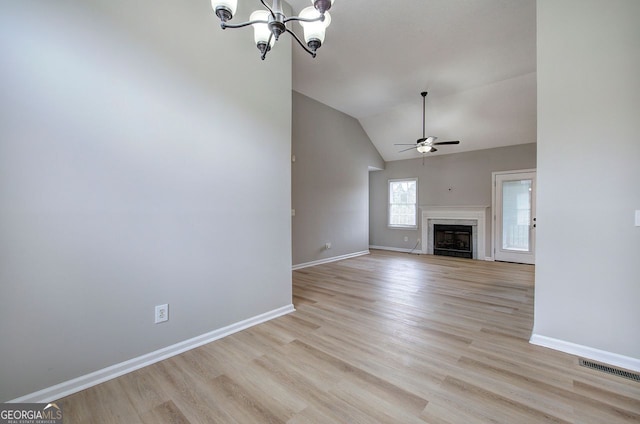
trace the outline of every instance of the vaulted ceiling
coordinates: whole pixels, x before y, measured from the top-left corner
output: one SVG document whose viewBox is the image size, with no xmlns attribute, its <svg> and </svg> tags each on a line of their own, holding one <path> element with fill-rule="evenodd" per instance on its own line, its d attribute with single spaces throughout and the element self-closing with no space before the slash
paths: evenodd
<svg viewBox="0 0 640 424">
<path fill-rule="evenodd" d="M 414 143 L 422 134 L 422 91 L 428 91 L 426 113 L 426 135 L 439 136 L 439 141 L 460 139 L 461 145 L 441 146 L 435 155 L 536 142 L 536 5 L 535 0 L 336 0 L 331 10 L 332 22 L 323 45 L 314 60 L 294 44 L 293 63 L 293 89 L 358 119 L 373 143 L 386 161 L 406 159 L 422 156 L 414 150 L 401 153 L 395 143 Z M 311 4 L 309 0 L 288 0 L 296 13 Z"/>
</svg>

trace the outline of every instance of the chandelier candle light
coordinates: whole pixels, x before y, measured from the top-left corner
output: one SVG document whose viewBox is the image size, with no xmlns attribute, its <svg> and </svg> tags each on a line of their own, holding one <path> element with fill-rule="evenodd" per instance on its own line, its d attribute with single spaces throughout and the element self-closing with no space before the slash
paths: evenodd
<svg viewBox="0 0 640 424">
<path fill-rule="evenodd" d="M 259 0 L 267 10 L 256 10 L 251 14 L 248 22 L 237 24 L 228 24 L 237 10 L 237 0 L 211 0 L 212 7 L 221 21 L 221 28 L 239 28 L 251 25 L 254 29 L 254 39 L 257 47 L 261 53 L 261 60 L 265 59 L 267 53 L 284 32 L 289 33 L 305 51 L 315 58 L 317 49 L 321 47 L 325 37 L 325 31 L 331 21 L 331 17 L 328 11 L 335 0 L 311 0 L 313 5 L 302 10 L 299 16 L 286 17 L 282 9 L 281 0 L 274 0 L 271 8 L 263 0 Z M 303 28 L 306 45 L 285 25 L 291 21 L 298 21 Z"/>
</svg>

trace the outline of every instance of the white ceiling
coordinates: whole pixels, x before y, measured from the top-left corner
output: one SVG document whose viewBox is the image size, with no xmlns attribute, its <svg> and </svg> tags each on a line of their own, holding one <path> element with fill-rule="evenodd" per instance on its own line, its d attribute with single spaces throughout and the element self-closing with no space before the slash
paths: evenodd
<svg viewBox="0 0 640 424">
<path fill-rule="evenodd" d="M 332 22 L 323 45 L 314 60 L 294 44 L 293 65 L 293 89 L 358 119 L 373 143 L 386 161 L 421 157 L 415 150 L 401 153 L 395 143 L 413 143 L 422 136 L 422 91 L 427 91 L 426 135 L 439 136 L 439 141 L 460 139 L 461 145 L 441 146 L 435 155 L 536 142 L 536 0 L 336 0 L 331 10 Z M 295 13 L 311 4 L 310 0 L 288 0 Z"/>
</svg>

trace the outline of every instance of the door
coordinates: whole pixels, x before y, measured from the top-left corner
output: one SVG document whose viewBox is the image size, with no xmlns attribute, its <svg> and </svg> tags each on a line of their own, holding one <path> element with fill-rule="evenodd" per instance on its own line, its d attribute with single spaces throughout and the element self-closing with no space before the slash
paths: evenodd
<svg viewBox="0 0 640 424">
<path fill-rule="evenodd" d="M 494 259 L 500 261 L 535 264 L 535 237 L 536 219 L 535 210 L 536 188 L 536 173 L 534 169 L 526 171 L 502 172 L 493 173 L 494 179 L 494 202 L 493 206 L 494 220 Z"/>
</svg>

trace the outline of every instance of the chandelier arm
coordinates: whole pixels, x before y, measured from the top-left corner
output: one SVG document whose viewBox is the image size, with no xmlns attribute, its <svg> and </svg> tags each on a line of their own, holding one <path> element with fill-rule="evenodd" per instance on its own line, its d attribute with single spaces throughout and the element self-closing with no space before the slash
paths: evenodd
<svg viewBox="0 0 640 424">
<path fill-rule="evenodd" d="M 316 18 L 304 18 L 296 16 L 285 18 L 283 22 L 286 23 L 290 21 L 307 22 L 311 22 L 324 21 L 324 15 L 322 15 Z"/>
<path fill-rule="evenodd" d="M 263 60 L 265 59 L 267 54 L 270 49 L 271 41 L 273 37 L 273 33 L 271 33 L 267 42 L 267 46 L 261 56 L 261 60 Z"/>
<path fill-rule="evenodd" d="M 286 27 L 286 32 L 288 32 L 298 43 L 302 48 L 314 58 L 316 57 L 316 53 L 312 51 L 308 48 L 302 42 L 297 36 L 294 32 L 287 28 Z"/>
<path fill-rule="evenodd" d="M 262 4 L 270 13 L 275 20 L 275 16 L 276 17 L 274 12 L 271 7 L 270 7 L 266 4 L 264 0 L 260 0 Z"/>
<path fill-rule="evenodd" d="M 252 20 L 254 21 L 250 21 L 238 24 L 229 24 L 225 22 L 221 22 L 221 27 L 224 29 L 228 28 L 232 28 L 232 29 L 245 27 L 254 24 L 262 23 L 264 24 L 268 24 L 269 22 L 265 20 Z"/>
</svg>

